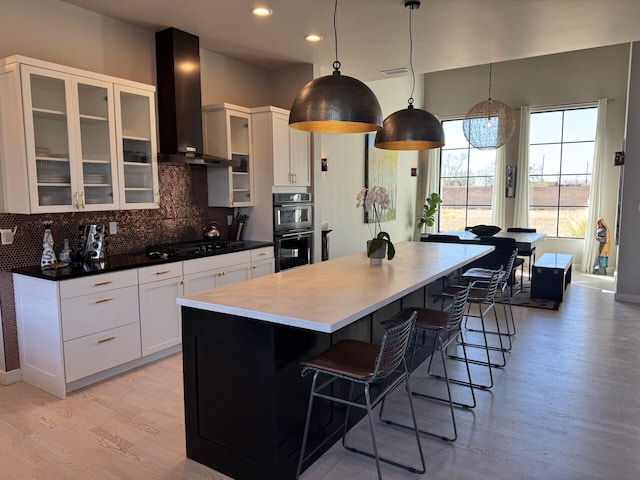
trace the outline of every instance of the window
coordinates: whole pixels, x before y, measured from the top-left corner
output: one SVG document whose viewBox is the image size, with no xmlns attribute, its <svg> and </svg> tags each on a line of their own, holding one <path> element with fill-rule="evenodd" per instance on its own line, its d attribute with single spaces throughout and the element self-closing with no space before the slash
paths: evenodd
<svg viewBox="0 0 640 480">
<path fill-rule="evenodd" d="M 529 161 L 529 191 L 530 199 L 529 224 L 550 236 L 572 238 L 584 238 L 586 231 L 587 215 L 594 153 L 597 118 L 597 107 L 531 113 L 530 120 Z"/>
<path fill-rule="evenodd" d="M 479 224 L 490 224 L 492 216 L 492 198 L 495 170 L 496 150 L 479 150 L 472 147 L 464 136 L 462 126 L 463 120 L 451 120 L 442 122 L 446 140 L 446 145 L 441 149 L 440 184 L 440 194 L 443 200 L 438 217 L 440 231 L 457 230 L 464 230 L 466 226 L 471 226 Z"/>
</svg>

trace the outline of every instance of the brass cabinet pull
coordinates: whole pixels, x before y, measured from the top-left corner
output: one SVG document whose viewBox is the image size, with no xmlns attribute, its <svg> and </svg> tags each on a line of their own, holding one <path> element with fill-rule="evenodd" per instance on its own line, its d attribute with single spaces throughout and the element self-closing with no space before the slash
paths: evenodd
<svg viewBox="0 0 640 480">
<path fill-rule="evenodd" d="M 170 273 L 170 270 L 164 270 L 166 271 L 161 271 L 154 273 L 157 275 L 161 275 L 165 274 Z"/>
<path fill-rule="evenodd" d="M 105 281 L 103 282 L 95 283 L 94 286 L 100 286 L 107 285 L 112 283 L 112 281 Z"/>
<path fill-rule="evenodd" d="M 106 298 L 104 299 L 96 300 L 95 302 L 96 304 L 111 301 L 114 299 L 112 298 Z"/>
<path fill-rule="evenodd" d="M 114 336 L 110 336 L 112 337 L 108 337 L 100 340 L 99 339 L 97 343 L 100 344 L 108 342 L 113 340 L 117 337 Z"/>
<path fill-rule="evenodd" d="M 79 204 L 78 195 L 79 195 L 77 191 L 75 193 L 75 203 L 76 209 L 79 209 Z"/>
<path fill-rule="evenodd" d="M 254 264 L 253 266 L 252 264 L 252 268 L 255 269 L 257 268 L 257 265 Z"/>
<path fill-rule="evenodd" d="M 221 276 L 227 275 L 226 274 L 226 272 L 222 271 L 223 272 L 219 272 L 218 275 Z"/>
<path fill-rule="evenodd" d="M 81 206 L 84 210 L 85 207 L 84 192 L 85 191 L 83 191 L 81 192 L 80 193 L 81 202 Z"/>
</svg>

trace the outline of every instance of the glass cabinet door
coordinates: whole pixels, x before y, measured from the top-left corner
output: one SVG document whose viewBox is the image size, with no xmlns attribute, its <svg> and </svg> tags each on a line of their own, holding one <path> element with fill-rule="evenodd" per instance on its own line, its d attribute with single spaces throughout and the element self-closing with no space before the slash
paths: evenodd
<svg viewBox="0 0 640 480">
<path fill-rule="evenodd" d="M 113 88 L 111 84 L 96 81 L 74 80 L 74 90 L 77 95 L 78 115 L 78 129 L 80 137 L 78 156 L 80 160 L 78 164 L 79 168 L 78 177 L 82 180 L 79 186 L 81 207 L 89 210 L 93 210 L 109 208 L 113 209 L 118 207 L 118 191 L 114 186 L 117 182 L 115 159 L 116 155 L 113 100 L 112 95 Z"/>
<path fill-rule="evenodd" d="M 158 205 L 157 161 L 156 154 L 155 123 L 155 109 L 153 93 L 116 85 L 116 97 L 117 133 L 121 157 L 122 167 L 119 171 L 120 179 L 120 198 L 121 208 L 151 208 Z"/>
<path fill-rule="evenodd" d="M 249 151 L 250 139 L 249 115 L 240 115 L 230 111 L 228 122 L 229 122 L 230 144 L 231 149 L 230 156 L 233 160 L 239 160 L 242 164 L 238 167 L 232 167 L 232 198 L 233 206 L 249 206 L 253 205 L 252 191 L 252 183 L 251 160 Z"/>
<path fill-rule="evenodd" d="M 72 94 L 69 75 L 49 71 L 30 67 L 25 67 L 21 70 L 24 91 L 23 96 L 25 128 L 29 169 L 31 203 L 33 210 L 47 212 L 74 210 L 79 201 L 79 195 L 74 187 L 76 183 L 76 173 L 72 165 L 72 135 L 70 121 L 70 98 Z"/>
</svg>

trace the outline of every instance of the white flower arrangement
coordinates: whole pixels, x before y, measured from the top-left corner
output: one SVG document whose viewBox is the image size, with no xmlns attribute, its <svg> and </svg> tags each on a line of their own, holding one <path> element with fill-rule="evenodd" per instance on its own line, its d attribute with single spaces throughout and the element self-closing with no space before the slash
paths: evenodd
<svg viewBox="0 0 640 480">
<path fill-rule="evenodd" d="M 374 232 L 371 233 L 373 237 L 367 252 L 369 256 L 377 249 L 382 248 L 386 245 L 387 249 L 387 259 L 390 260 L 395 257 L 395 249 L 393 243 L 391 242 L 389 234 L 381 229 L 379 212 L 389 208 L 391 204 L 387 189 L 382 186 L 376 186 L 372 187 L 364 187 L 358 194 L 356 198 L 357 201 L 356 208 L 363 207 L 368 214 L 372 216 L 374 225 Z"/>
</svg>

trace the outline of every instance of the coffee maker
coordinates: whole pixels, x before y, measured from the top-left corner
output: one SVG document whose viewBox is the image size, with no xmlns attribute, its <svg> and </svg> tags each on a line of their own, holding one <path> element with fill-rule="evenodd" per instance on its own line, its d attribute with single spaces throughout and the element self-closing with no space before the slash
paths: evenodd
<svg viewBox="0 0 640 480">
<path fill-rule="evenodd" d="M 105 225 L 94 225 L 79 226 L 81 232 L 79 241 L 82 257 L 85 262 L 101 262 L 105 260 L 106 248 L 107 248 L 106 233 L 106 229 Z"/>
</svg>

